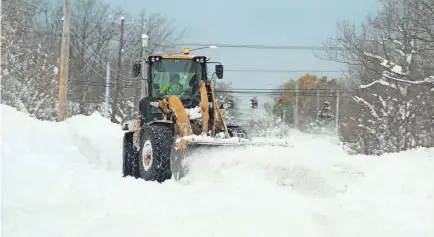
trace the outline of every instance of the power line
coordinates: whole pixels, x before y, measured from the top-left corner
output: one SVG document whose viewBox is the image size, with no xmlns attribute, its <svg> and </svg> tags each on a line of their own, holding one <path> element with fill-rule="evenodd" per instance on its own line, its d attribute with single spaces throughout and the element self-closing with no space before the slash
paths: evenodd
<svg viewBox="0 0 434 237">
<path fill-rule="evenodd" d="M 315 70 L 317 69 L 311 70 L 278 70 L 256 69 L 225 69 L 225 71 L 234 72 L 255 72 L 274 73 L 292 73 L 297 72 L 310 73 L 324 73 L 329 72 L 327 73 L 337 72 L 341 72 L 341 73 L 346 72 L 348 71 L 342 70 Z"/>
<path fill-rule="evenodd" d="M 290 50 L 341 50 L 344 48 L 342 47 L 331 47 L 317 46 L 289 45 L 274 45 L 242 44 L 232 44 L 200 43 L 174 43 L 169 45 L 174 46 L 193 46 L 204 47 L 213 45 L 218 47 L 225 48 L 239 48 L 260 49 L 269 49 Z M 164 46 L 168 46 L 167 44 Z"/>
<path fill-rule="evenodd" d="M 348 91 L 347 89 L 337 88 L 310 88 L 288 89 L 236 89 L 232 89 L 224 90 L 215 89 L 216 94 L 217 93 L 240 94 L 259 94 L 280 95 L 283 93 L 294 93 L 298 92 L 299 94 L 304 93 L 315 93 L 326 94 L 337 93 L 337 91 Z M 112 83 L 103 83 L 88 81 L 81 81 L 75 80 L 70 82 L 70 84 L 75 85 L 83 85 L 97 87 L 104 87 L 107 85 L 115 85 Z M 132 85 L 118 84 L 124 88 L 137 88 L 137 85 Z"/>
<path fill-rule="evenodd" d="M 276 89 L 254 89 L 254 91 L 248 89 L 240 90 L 215 90 L 216 93 L 238 94 L 249 95 L 281 95 L 285 93 L 289 93 L 293 94 L 298 93 L 299 96 L 318 96 L 322 97 L 335 96 L 337 93 L 337 91 L 342 91 L 346 89 L 314 89 L 316 88 L 308 89 L 302 88 L 300 89 L 286 89 L 282 90 Z M 74 85 L 78 85 L 94 87 L 105 87 L 108 85 L 115 85 L 111 83 L 110 84 L 104 83 L 91 82 L 79 81 L 74 81 L 69 84 Z M 120 84 L 119 86 L 123 88 L 135 88 L 138 86 L 130 85 L 126 85 Z"/>
<path fill-rule="evenodd" d="M 83 55 L 81 55 L 79 51 L 74 44 L 70 44 L 71 47 L 77 54 L 78 55 L 82 58 L 86 65 L 88 65 L 91 70 L 94 71 L 95 74 L 102 78 L 104 78 L 104 76 L 103 76 L 95 69 L 94 68 L 89 62 L 87 62 Z"/>
<path fill-rule="evenodd" d="M 235 88 L 221 89 L 217 88 L 214 90 L 219 91 L 284 91 L 282 92 L 289 91 L 314 91 L 318 90 L 321 91 L 326 91 L 335 90 L 333 91 L 340 90 L 344 90 L 346 89 L 338 88 L 301 88 L 297 89 L 289 88 L 285 89 L 275 88 Z"/>
<path fill-rule="evenodd" d="M 239 48 L 260 49 L 268 49 L 291 50 L 343 50 L 343 47 L 327 47 L 323 46 L 301 45 L 274 45 L 252 44 L 232 44 L 224 43 L 226 44 L 220 43 L 206 43 L 190 42 L 181 43 L 164 44 L 155 44 L 155 46 L 162 46 L 166 47 L 175 46 L 193 46 L 204 47 L 214 45 L 218 47 L 227 48 Z M 41 6 L 29 1 L 24 1 L 28 4 L 32 5 L 36 7 L 41 8 Z M 89 23 L 94 23 L 84 18 L 80 18 L 75 16 L 70 17 L 75 18 L 82 20 L 83 19 Z M 42 7 L 43 10 L 49 10 L 48 8 Z"/>
<path fill-rule="evenodd" d="M 78 36 L 73 38 L 77 38 L 81 41 L 81 45 L 82 44 L 88 48 L 89 48 L 89 44 L 88 46 L 85 41 L 75 29 L 74 27 L 71 27 L 71 31 L 72 31 Z M 93 52 L 91 56 L 95 57 L 95 58 L 102 63 L 99 63 L 100 66 L 105 67 L 103 64 L 107 63 L 103 60 L 96 54 L 98 52 Z M 126 78 L 122 80 L 130 80 L 132 79 L 125 76 L 120 74 L 116 71 L 113 69 L 111 69 L 112 73 L 119 77 Z M 86 60 L 83 55 L 82 56 L 78 50 L 77 49 L 77 53 L 82 57 L 84 61 Z M 103 78 L 105 78 L 104 76 Z"/>
<path fill-rule="evenodd" d="M 244 92 L 222 91 L 216 91 L 216 93 L 220 93 L 239 94 L 243 94 L 260 95 L 258 94 L 265 95 L 282 95 L 282 92 L 267 92 L 263 91 L 249 92 Z M 290 92 L 294 94 L 297 93 L 300 95 L 317 95 L 317 93 L 313 90 L 311 91 L 296 91 Z M 324 95 L 337 94 L 337 92 L 330 92 L 326 93 L 320 93 L 320 95 Z M 287 91 L 286 93 L 288 93 Z"/>
<path fill-rule="evenodd" d="M 153 44 L 156 46 L 160 46 L 168 48 L 168 47 L 181 46 L 190 46 L 205 47 L 213 45 L 223 48 L 239 48 L 260 49 L 267 49 L 290 50 L 343 50 L 345 47 L 327 47 L 323 46 L 305 45 L 274 45 L 252 44 L 240 44 L 218 43 L 209 43 L 187 42 L 182 43 L 160 44 Z M 24 2 L 35 7 L 40 8 L 44 10 L 49 10 L 49 9 L 41 6 L 32 2 L 26 1 Z M 81 18 L 76 16 L 72 16 L 70 17 L 82 20 L 84 19 L 86 22 L 96 24 L 96 23 L 91 22 L 85 18 Z M 29 11 L 25 9 L 21 9 L 21 10 Z"/>
<path fill-rule="evenodd" d="M 296 70 L 286 70 L 266 69 L 225 69 L 226 72 L 253 72 L 274 73 L 294 73 L 298 72 L 307 73 L 343 73 L 348 71 L 342 70 L 330 70 L 312 69 L 304 70 L 300 69 Z M 89 47 L 85 42 L 80 35 L 75 29 L 75 28 L 71 27 L 71 29 L 77 36 L 81 42 L 84 46 Z M 129 78 L 122 75 L 118 75 L 119 73 L 112 69 L 110 70 L 116 75 L 130 80 L 134 78 Z M 104 63 L 104 62 L 95 52 L 91 55 L 93 55 L 100 61 Z"/>
</svg>

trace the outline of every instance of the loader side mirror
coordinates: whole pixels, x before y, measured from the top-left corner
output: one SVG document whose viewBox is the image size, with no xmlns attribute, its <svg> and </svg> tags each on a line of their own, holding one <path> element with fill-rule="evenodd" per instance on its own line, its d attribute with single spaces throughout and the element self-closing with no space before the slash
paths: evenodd
<svg viewBox="0 0 434 237">
<path fill-rule="evenodd" d="M 132 69 L 133 77 L 139 77 L 139 76 L 141 72 L 141 62 L 134 62 L 133 65 Z"/>
<path fill-rule="evenodd" d="M 223 67 L 223 65 L 215 65 L 215 72 L 218 79 L 222 79 L 223 77 L 223 70 L 224 72 Z"/>
</svg>

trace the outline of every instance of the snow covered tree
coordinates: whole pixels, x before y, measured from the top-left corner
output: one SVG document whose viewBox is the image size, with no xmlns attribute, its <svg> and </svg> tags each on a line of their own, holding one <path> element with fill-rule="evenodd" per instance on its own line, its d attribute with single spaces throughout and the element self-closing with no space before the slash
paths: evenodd
<svg viewBox="0 0 434 237">
<path fill-rule="evenodd" d="M 178 40 L 184 32 L 177 35 L 174 27 L 170 26 L 165 18 L 157 14 L 145 15 L 143 11 L 134 24 L 129 24 L 125 31 L 125 42 L 122 59 L 122 72 L 118 72 L 117 68 L 112 66 L 117 64 L 117 54 L 119 43 L 119 25 L 109 20 L 110 15 L 114 20 L 120 19 L 122 11 L 120 7 L 114 10 L 107 4 L 92 0 L 79 0 L 71 3 L 72 11 L 70 33 L 70 53 L 68 83 L 68 97 L 67 112 L 68 116 L 79 114 L 91 115 L 94 111 L 104 112 L 106 63 L 110 61 L 112 82 L 119 75 L 119 85 L 116 118 L 116 122 L 121 122 L 126 119 L 131 119 L 140 98 L 141 80 L 137 78 L 131 78 L 130 74 L 132 61 L 141 57 L 141 42 L 140 38 L 143 31 L 143 22 L 147 20 L 150 39 L 150 53 L 167 49 L 160 44 L 170 44 Z M 62 27 L 63 4 L 44 0 L 2 1 L 1 26 L 2 30 L 2 48 L 1 73 L 2 77 L 1 94 L 2 103 L 12 106 L 33 116 L 40 119 L 55 120 L 57 116 L 58 98 L 59 63 Z M 110 93 L 112 98 L 115 91 L 111 89 Z M 130 20 L 134 17 L 124 16 Z"/>
<path fill-rule="evenodd" d="M 56 76 L 59 70 L 57 67 L 58 63 L 58 46 L 47 29 L 39 26 L 38 16 L 41 16 L 42 5 L 42 1 L 2 1 L 2 7 L 1 24 L 2 32 L 1 41 L 2 57 L 1 64 L 2 86 L 2 91 L 1 95 L 2 103 L 16 108 L 21 111 L 25 112 L 34 117 L 42 119 L 51 119 L 55 116 L 57 111 L 56 106 L 58 93 Z"/>
<path fill-rule="evenodd" d="M 346 114 L 345 124 L 352 126 L 353 135 L 348 137 L 346 141 L 357 151 L 367 154 L 380 154 L 384 152 L 397 152 L 420 146 L 434 146 L 433 110 L 434 98 L 433 94 L 434 78 L 434 67 L 432 63 L 434 43 L 434 2 L 427 0 L 406 1 L 402 0 L 383 0 L 383 10 L 376 16 L 368 18 L 367 23 L 362 26 L 361 34 L 357 34 L 357 30 L 353 26 L 344 23 L 339 25 L 340 35 L 329 42 L 328 59 L 346 63 L 349 69 L 348 78 L 351 83 L 348 93 L 354 100 L 356 109 L 349 110 L 352 114 Z"/>
</svg>

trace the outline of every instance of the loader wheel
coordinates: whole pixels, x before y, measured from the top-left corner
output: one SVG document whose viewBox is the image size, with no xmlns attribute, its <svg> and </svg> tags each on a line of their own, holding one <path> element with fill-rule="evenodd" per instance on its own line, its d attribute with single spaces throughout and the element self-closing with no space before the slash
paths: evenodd
<svg viewBox="0 0 434 237">
<path fill-rule="evenodd" d="M 163 182 L 168 179 L 170 179 L 172 175 L 170 165 L 170 154 L 173 142 L 173 135 L 172 128 L 164 124 L 151 124 L 151 125 L 144 127 L 140 137 L 140 149 L 138 158 L 140 177 L 147 181 L 152 181 Z"/>
<path fill-rule="evenodd" d="M 140 175 L 138 167 L 138 152 L 135 148 L 133 144 L 133 132 L 127 132 L 129 133 L 125 133 L 123 141 L 123 177 L 130 176 L 132 176 L 139 179 Z"/>
</svg>

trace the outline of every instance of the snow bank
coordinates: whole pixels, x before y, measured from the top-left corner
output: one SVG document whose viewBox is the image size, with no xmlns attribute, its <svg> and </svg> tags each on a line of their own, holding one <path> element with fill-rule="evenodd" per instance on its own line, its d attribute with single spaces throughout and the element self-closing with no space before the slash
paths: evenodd
<svg viewBox="0 0 434 237">
<path fill-rule="evenodd" d="M 99 115 L 73 117 L 62 123 L 56 123 L 37 121 L 11 108 L 2 105 L 1 149 L 2 165 L 2 236 L 190 236 L 274 236 L 434 236 L 434 149 L 422 149 L 378 157 L 348 156 L 332 139 L 295 133 L 287 139 L 295 147 L 255 147 L 231 149 L 213 149 L 207 153 L 201 148 L 188 160 L 190 166 L 190 174 L 180 182 L 170 181 L 160 184 L 129 178 L 121 179 L 122 131 L 118 125 L 114 125 Z"/>
</svg>

